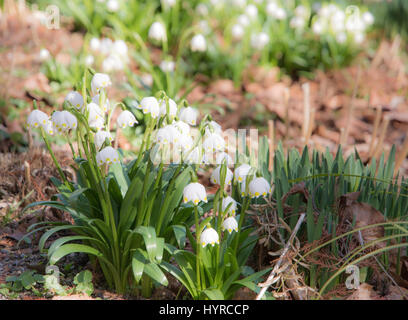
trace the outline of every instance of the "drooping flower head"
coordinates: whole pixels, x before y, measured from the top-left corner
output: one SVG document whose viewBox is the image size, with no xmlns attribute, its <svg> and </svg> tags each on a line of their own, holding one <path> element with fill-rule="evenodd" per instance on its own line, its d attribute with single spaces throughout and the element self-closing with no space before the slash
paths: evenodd
<svg viewBox="0 0 408 320">
<path fill-rule="evenodd" d="M 177 114 L 178 109 L 175 101 L 169 98 L 168 100 L 169 110 L 169 116 L 171 117 L 175 117 Z M 160 116 L 163 116 L 167 114 L 167 105 L 165 100 L 161 100 L 159 101 L 160 107 Z"/>
<path fill-rule="evenodd" d="M 249 184 L 249 194 L 252 198 L 261 196 L 265 196 L 271 192 L 271 187 L 267 180 L 265 178 L 261 177 L 257 177 L 252 180 Z"/>
<path fill-rule="evenodd" d="M 205 151 L 206 152 L 210 152 L 223 151 L 225 148 L 225 141 L 222 136 L 217 133 L 209 133 L 208 136 L 207 134 L 203 143 L 203 147 Z"/>
<path fill-rule="evenodd" d="M 211 228 L 212 227 L 207 227 L 202 233 L 200 238 L 200 242 L 203 247 L 204 247 L 208 244 L 211 244 L 213 247 L 215 244 L 219 244 L 219 236 L 215 229 Z"/>
<path fill-rule="evenodd" d="M 204 186 L 197 182 L 192 182 L 185 187 L 183 193 L 183 199 L 185 203 L 192 201 L 194 205 L 198 205 L 199 201 L 207 202 L 207 200 L 206 191 Z"/>
<path fill-rule="evenodd" d="M 241 183 L 245 181 L 247 176 L 248 176 L 251 169 L 251 168 L 252 167 L 247 164 L 242 164 L 242 165 L 236 168 L 235 171 L 235 178 L 238 182 L 242 182 Z"/>
<path fill-rule="evenodd" d="M 27 119 L 27 125 L 32 128 L 39 128 L 41 125 L 44 129 L 46 127 L 47 123 L 47 122 L 49 118 L 47 114 L 39 110 L 32 110 L 30 114 Z"/>
<path fill-rule="evenodd" d="M 144 114 L 151 114 L 152 118 L 156 118 L 158 117 L 160 113 L 160 109 L 159 104 L 156 98 L 151 96 L 152 97 L 146 97 L 141 100 L 140 104 L 137 108 L 142 110 Z"/>
<path fill-rule="evenodd" d="M 121 112 L 117 119 L 117 126 L 121 128 L 126 128 L 127 126 L 132 127 L 136 122 L 136 124 L 138 123 L 135 117 L 130 111 L 126 110 L 125 110 Z"/>
<path fill-rule="evenodd" d="M 166 30 L 164 26 L 161 22 L 160 22 L 157 21 L 153 23 L 149 29 L 148 34 L 148 36 L 151 40 L 159 42 L 166 41 L 167 36 L 166 35 Z"/>
<path fill-rule="evenodd" d="M 221 185 L 222 181 L 221 180 L 221 170 L 222 166 L 219 166 L 213 170 L 210 180 L 213 184 L 216 184 Z M 232 181 L 233 177 L 233 175 L 232 171 L 228 168 L 226 168 L 226 173 L 224 185 L 230 185 Z"/>
<path fill-rule="evenodd" d="M 81 94 L 79 92 L 75 91 L 71 91 L 66 95 L 65 100 L 67 102 L 72 106 L 76 108 L 77 110 L 81 110 L 83 106 L 83 98 Z"/>
<path fill-rule="evenodd" d="M 191 40 L 190 46 L 192 51 L 195 52 L 205 52 L 207 48 L 206 40 L 204 36 L 201 34 L 196 34 Z"/>
<path fill-rule="evenodd" d="M 75 129 L 77 126 L 77 120 L 75 116 L 69 112 L 64 110 L 65 111 L 55 111 L 52 115 L 51 119 L 54 127 L 58 133 L 66 132 L 67 131 L 71 129 Z"/>
<path fill-rule="evenodd" d="M 110 146 L 108 146 L 103 149 L 96 154 L 96 160 L 98 164 L 100 166 L 104 164 L 110 165 L 114 163 L 119 163 L 119 156 L 117 150 Z"/>
<path fill-rule="evenodd" d="M 109 75 L 101 73 L 95 73 L 91 81 L 91 89 L 94 94 L 100 93 L 99 92 L 100 90 L 106 88 L 111 85 L 111 81 Z"/>
<path fill-rule="evenodd" d="M 227 230 L 229 233 L 233 233 L 231 232 L 234 231 L 238 232 L 238 224 L 235 218 L 236 217 L 229 217 L 225 219 L 222 225 L 222 227 L 223 231 Z"/>
<path fill-rule="evenodd" d="M 226 214 L 230 215 L 235 216 L 237 208 L 237 203 L 232 197 L 228 196 L 226 197 L 224 197 L 222 203 L 222 209 Z M 225 211 L 228 207 L 228 211 L 226 213 Z"/>
<path fill-rule="evenodd" d="M 190 125 L 195 126 L 197 122 L 198 114 L 199 114 L 198 110 L 189 106 L 190 107 L 182 108 L 180 111 L 180 116 L 179 114 L 180 120 L 181 120 L 189 124 Z"/>
<path fill-rule="evenodd" d="M 97 132 L 94 137 L 94 142 L 97 148 L 97 150 L 99 150 L 105 142 L 107 138 L 111 143 L 113 140 L 110 133 L 106 131 L 101 130 Z"/>
</svg>

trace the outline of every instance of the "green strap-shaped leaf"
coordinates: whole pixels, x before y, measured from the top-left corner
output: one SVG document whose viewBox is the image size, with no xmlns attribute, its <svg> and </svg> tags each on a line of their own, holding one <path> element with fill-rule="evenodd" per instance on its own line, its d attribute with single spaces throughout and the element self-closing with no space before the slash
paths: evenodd
<svg viewBox="0 0 408 320">
<path fill-rule="evenodd" d="M 133 254 L 132 261 L 132 269 L 135 280 L 138 282 L 141 280 L 143 274 L 144 268 L 147 263 L 149 263 L 146 252 L 142 251 L 141 249 L 137 249 Z"/>
<path fill-rule="evenodd" d="M 176 238 L 177 243 L 180 249 L 182 249 L 185 247 L 186 241 L 186 229 L 184 226 L 180 225 L 173 225 L 172 227 L 174 234 Z"/>
<path fill-rule="evenodd" d="M 97 256 L 97 257 L 101 257 L 103 256 L 101 252 L 96 249 L 86 245 L 80 244 L 67 244 L 61 246 L 53 252 L 53 253 L 50 258 L 50 263 L 51 265 L 56 263 L 57 262 L 62 258 L 67 255 L 72 253 L 79 252 L 85 253 Z"/>
<path fill-rule="evenodd" d="M 156 263 L 151 262 L 151 263 L 148 264 L 144 266 L 144 272 L 150 277 L 154 280 L 163 285 L 166 286 L 168 285 L 168 281 L 166 277 L 162 271 Z"/>
<path fill-rule="evenodd" d="M 224 296 L 222 292 L 218 289 L 207 289 L 203 291 L 203 295 L 204 294 L 211 300 L 224 300 Z"/>
</svg>

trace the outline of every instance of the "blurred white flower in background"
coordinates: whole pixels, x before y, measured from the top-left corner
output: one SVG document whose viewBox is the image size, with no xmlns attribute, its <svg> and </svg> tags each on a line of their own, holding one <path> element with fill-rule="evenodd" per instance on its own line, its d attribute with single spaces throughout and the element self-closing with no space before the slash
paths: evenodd
<svg viewBox="0 0 408 320">
<path fill-rule="evenodd" d="M 261 33 L 256 33 L 251 35 L 251 47 L 257 50 L 262 50 L 269 42 L 269 36 L 268 34 L 264 32 L 259 32 Z"/>
<path fill-rule="evenodd" d="M 100 39 L 99 39 L 95 37 L 91 38 L 91 39 L 89 43 L 91 50 L 95 51 L 99 51 L 100 49 L 101 43 Z"/>
<path fill-rule="evenodd" d="M 151 86 L 153 85 L 153 78 L 151 74 L 145 73 L 141 75 L 140 78 L 144 85 Z"/>
<path fill-rule="evenodd" d="M 244 28 L 239 24 L 234 24 L 231 29 L 231 34 L 233 39 L 238 41 L 242 39 L 244 35 Z"/>
<path fill-rule="evenodd" d="M 238 24 L 239 24 L 243 27 L 247 27 L 250 23 L 250 22 L 249 18 L 245 15 L 241 15 L 239 16 L 238 16 L 237 20 Z"/>
<path fill-rule="evenodd" d="M 85 58 L 84 62 L 87 67 L 88 65 L 88 67 L 93 65 L 94 61 L 95 60 L 93 55 L 87 55 Z"/>
<path fill-rule="evenodd" d="M 166 41 L 167 37 L 166 34 L 166 30 L 164 26 L 161 22 L 156 21 L 156 22 L 153 23 L 149 29 L 148 34 L 148 36 L 151 40 L 159 42 Z"/>
<path fill-rule="evenodd" d="M 246 6 L 247 2 L 246 0 L 232 0 L 232 4 L 236 7 L 240 8 L 244 8 Z"/>
<path fill-rule="evenodd" d="M 40 61 L 45 61 L 49 59 L 51 55 L 50 56 L 50 52 L 45 48 L 42 48 L 39 53 L 39 57 Z"/>
<path fill-rule="evenodd" d="M 337 42 L 341 44 L 342 44 L 346 43 L 347 39 L 347 34 L 344 32 L 339 32 L 338 34 L 337 32 L 336 38 Z"/>
<path fill-rule="evenodd" d="M 173 72 L 175 68 L 175 62 L 170 60 L 163 60 L 160 64 L 160 69 L 164 72 Z"/>
<path fill-rule="evenodd" d="M 109 111 L 110 107 L 109 99 L 106 98 L 103 106 L 100 105 L 100 95 L 98 94 L 92 97 L 92 102 L 93 102 L 99 106 L 102 110 L 105 113 Z"/>
<path fill-rule="evenodd" d="M 107 8 L 109 12 L 117 12 L 119 9 L 119 4 L 118 0 L 109 0 L 107 3 Z"/>
<path fill-rule="evenodd" d="M 208 7 L 203 3 L 199 3 L 196 8 L 197 13 L 202 16 L 207 16 L 209 12 L 208 9 Z"/>
<path fill-rule="evenodd" d="M 197 34 L 191 39 L 190 46 L 192 51 L 195 52 L 205 52 L 207 47 L 206 41 L 205 37 L 201 34 Z"/>
<path fill-rule="evenodd" d="M 257 18 L 258 14 L 258 10 L 256 6 L 252 4 L 250 4 L 246 7 L 245 12 L 245 14 L 252 20 Z"/>
</svg>

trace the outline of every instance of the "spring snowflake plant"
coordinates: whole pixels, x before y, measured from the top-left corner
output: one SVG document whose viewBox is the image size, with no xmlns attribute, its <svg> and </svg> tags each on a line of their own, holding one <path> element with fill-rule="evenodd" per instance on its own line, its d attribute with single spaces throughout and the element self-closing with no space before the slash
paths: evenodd
<svg viewBox="0 0 408 320">
<path fill-rule="evenodd" d="M 216 195 L 207 197 L 204 186 L 197 182 L 197 170 L 203 166 L 204 145 L 212 145 L 219 151 L 224 151 L 225 147 L 219 126 L 208 115 L 198 122 L 198 112 L 187 105 L 186 100 L 178 104 L 161 91 L 154 97 L 144 97 L 137 106 L 144 114 L 146 127 L 137 156 L 128 163 L 124 163 L 121 151 L 113 147 L 120 130 L 137 125 L 132 109 L 126 110 L 123 104 L 110 105 L 107 98 L 107 89 L 112 84 L 107 74 L 95 73 L 88 84 L 88 71 L 84 74 L 81 92 L 72 91 L 66 97 L 62 110 L 55 110 L 50 116 L 34 107 L 26 122 L 31 129 L 40 133 L 59 173 L 61 179 L 51 178 L 59 193 L 50 200 L 32 203 L 26 209 L 36 206 L 48 206 L 68 212 L 73 218 L 74 224 L 63 222 L 52 223 L 43 222 L 32 225 L 27 236 L 38 231 L 45 231 L 39 242 L 40 251 L 47 253 L 50 264 L 55 264 L 66 255 L 76 252 L 86 253 L 100 267 L 109 286 L 119 293 L 134 292 L 149 296 L 154 285 L 167 285 L 166 271 L 172 274 L 187 288 L 193 298 L 231 298 L 234 292 L 243 285 L 255 288 L 253 281 L 260 274 L 253 274 L 243 281 L 242 276 L 253 272 L 245 264 L 258 238 L 249 235 L 252 230 L 245 223 L 245 212 L 249 206 L 251 192 L 256 195 L 256 189 L 263 196 L 270 192 L 262 182 L 251 188 L 250 177 L 238 182 L 226 165 L 226 159 L 213 173 L 212 181 L 221 185 Z M 49 139 L 52 134 L 64 135 L 70 147 L 75 164 L 76 177 L 71 182 L 65 174 L 53 152 Z M 55 240 L 48 249 L 45 244 L 52 235 L 62 230 L 70 230 L 73 234 Z M 116 108 L 122 108 L 115 124 L 111 123 L 112 116 Z M 242 195 L 236 192 L 247 180 L 249 184 Z M 194 252 L 184 250 L 188 237 Z M 227 185 L 231 185 L 231 195 L 227 194 Z M 176 261 L 177 267 L 170 263 L 171 257 Z M 195 236 L 189 230 L 195 225 Z"/>
</svg>

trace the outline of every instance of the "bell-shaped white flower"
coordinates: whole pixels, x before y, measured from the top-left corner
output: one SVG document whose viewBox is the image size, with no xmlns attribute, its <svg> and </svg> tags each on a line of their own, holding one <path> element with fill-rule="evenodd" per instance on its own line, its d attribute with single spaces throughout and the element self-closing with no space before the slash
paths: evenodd
<svg viewBox="0 0 408 320">
<path fill-rule="evenodd" d="M 84 64 L 89 67 L 90 66 L 92 66 L 95 60 L 93 55 L 87 55 L 84 60 Z"/>
<path fill-rule="evenodd" d="M 162 128 L 160 128 L 157 132 L 156 140 L 157 142 L 165 144 L 176 143 L 179 141 L 181 134 L 179 130 L 173 125 L 167 125 Z"/>
<path fill-rule="evenodd" d="M 56 111 L 52 114 L 51 118 L 53 125 L 58 133 L 66 132 L 67 131 L 71 129 L 75 129 L 77 126 L 77 120 L 75 116 L 69 112 L 64 110 L 65 111 Z"/>
<path fill-rule="evenodd" d="M 101 130 L 97 132 L 94 137 L 94 142 L 97 148 L 97 150 L 99 150 L 105 142 L 107 138 L 111 143 L 113 140 L 113 138 L 112 138 L 110 133 L 106 131 Z"/>
<path fill-rule="evenodd" d="M 173 122 L 173 125 L 180 131 L 182 135 L 189 135 L 190 133 L 190 126 L 185 122 L 180 120 L 178 121 Z"/>
<path fill-rule="evenodd" d="M 226 213 L 230 215 L 235 216 L 237 209 L 237 203 L 232 197 L 228 196 L 222 199 L 222 210 Z M 227 209 L 228 207 L 228 211 L 226 212 L 225 212 Z"/>
<path fill-rule="evenodd" d="M 118 0 L 109 0 L 107 3 L 107 8 L 109 12 L 117 12 L 119 9 L 119 4 Z"/>
<path fill-rule="evenodd" d="M 211 134 L 209 133 L 214 132 L 221 135 L 222 133 L 222 129 L 221 125 L 216 122 L 212 120 L 212 121 L 207 122 L 206 125 L 205 130 L 205 134 Z"/>
<path fill-rule="evenodd" d="M 241 183 L 246 181 L 247 176 L 248 176 L 251 169 L 251 168 L 252 167 L 247 164 L 243 164 L 241 165 L 235 169 L 235 179 L 239 182 Z"/>
<path fill-rule="evenodd" d="M 275 11 L 274 17 L 278 20 L 283 20 L 287 18 L 287 14 L 284 8 L 280 7 Z"/>
<path fill-rule="evenodd" d="M 195 126 L 197 122 L 198 114 L 199 114 L 198 110 L 189 106 L 190 107 L 183 108 L 180 110 L 180 114 L 179 116 L 180 120 L 181 120 L 189 124 L 190 125 Z"/>
<path fill-rule="evenodd" d="M 99 166 L 103 165 L 104 164 L 110 165 L 114 163 L 119 163 L 119 155 L 117 151 L 113 147 L 109 146 L 103 149 L 96 154 L 96 160 Z"/>
<path fill-rule="evenodd" d="M 205 152 L 209 152 L 224 151 L 225 147 L 225 141 L 222 136 L 216 133 L 211 133 L 207 135 L 206 136 L 203 143 L 203 147 L 205 151 Z"/>
<path fill-rule="evenodd" d="M 95 73 L 91 81 L 91 88 L 93 93 L 99 93 L 100 90 L 105 88 L 111 85 L 111 81 L 109 75 L 101 73 Z"/>
<path fill-rule="evenodd" d="M 200 15 L 203 16 L 207 16 L 209 12 L 208 9 L 207 5 L 203 3 L 199 3 L 196 8 L 196 12 Z"/>
<path fill-rule="evenodd" d="M 213 184 L 216 184 L 221 185 L 221 170 L 222 166 L 219 166 L 213 170 L 210 180 Z M 228 168 L 226 168 L 226 173 L 224 185 L 230 185 L 232 181 L 233 177 L 233 175 L 232 171 Z"/>
<path fill-rule="evenodd" d="M 104 116 L 104 112 L 103 111 L 99 106 L 99 105 L 94 102 L 92 102 L 87 105 L 88 117 L 88 121 L 91 122 L 96 120 L 101 119 L 103 120 Z"/>
<path fill-rule="evenodd" d="M 47 114 L 39 110 L 32 110 L 30 114 L 27 119 L 27 125 L 32 128 L 39 128 L 41 125 L 45 130 L 47 126 L 47 120 L 48 122 L 49 118 Z"/>
<path fill-rule="evenodd" d="M 234 231 L 238 232 L 238 224 L 235 218 L 236 217 L 229 217 L 225 219 L 222 225 L 222 227 L 223 231 L 227 230 L 229 233 L 233 233 L 231 232 Z"/>
<path fill-rule="evenodd" d="M 371 13 L 367 11 L 368 12 L 364 12 L 362 16 L 362 20 L 367 24 L 365 25 L 371 26 L 374 22 L 374 17 Z"/>
<path fill-rule="evenodd" d="M 300 16 L 294 16 L 290 21 L 290 26 L 295 29 L 304 29 L 306 22 L 305 18 L 304 18 Z"/>
<path fill-rule="evenodd" d="M 102 40 L 101 38 L 99 52 L 103 55 L 107 55 L 112 52 L 113 41 L 111 39 L 107 38 L 103 38 Z"/>
<path fill-rule="evenodd" d="M 271 187 L 267 180 L 262 177 L 255 177 L 249 184 L 249 194 L 252 198 L 253 197 L 265 196 L 271 192 Z"/>
<path fill-rule="evenodd" d="M 107 57 L 107 58 L 103 60 L 102 65 L 102 69 L 106 72 L 110 72 L 114 71 L 123 70 L 125 65 L 122 57 L 119 56 L 115 54 L 112 54 Z"/>
<path fill-rule="evenodd" d="M 177 114 L 178 109 L 176 104 L 175 101 L 169 98 L 168 100 L 169 110 L 169 116 L 171 117 L 175 117 Z M 160 116 L 163 116 L 167 114 L 167 105 L 165 100 L 161 100 L 159 101 L 160 107 Z"/>
<path fill-rule="evenodd" d="M 100 49 L 101 42 L 99 38 L 94 37 L 90 40 L 89 44 L 92 51 L 99 51 Z"/>
<path fill-rule="evenodd" d="M 100 95 L 98 94 L 93 97 L 92 98 L 92 102 L 98 105 L 102 110 L 105 113 L 109 111 L 110 107 L 109 99 L 106 98 L 105 100 L 105 104 L 102 106 L 100 106 Z"/>
<path fill-rule="evenodd" d="M 190 135 L 186 135 L 180 134 L 176 142 L 174 142 L 175 144 L 175 146 L 174 146 L 176 150 L 179 150 L 185 153 L 190 150 L 193 146 L 193 140 L 191 136 Z"/>
<path fill-rule="evenodd" d="M 66 96 L 64 101 L 68 102 L 71 106 L 75 107 L 77 110 L 81 110 L 83 106 L 83 98 L 81 94 L 79 92 L 75 91 L 70 91 Z"/>
<path fill-rule="evenodd" d="M 245 15 L 242 15 L 238 16 L 237 20 L 238 24 L 245 28 L 246 27 L 250 24 L 250 22 L 249 18 Z"/>
<path fill-rule="evenodd" d="M 258 10 L 256 6 L 252 4 L 250 4 L 246 7 L 245 12 L 245 13 L 250 19 L 254 19 L 256 18 L 258 14 Z"/>
<path fill-rule="evenodd" d="M 324 31 L 324 26 L 322 22 L 318 20 L 316 20 L 313 24 L 312 28 L 313 32 L 317 35 L 321 35 Z"/>
<path fill-rule="evenodd" d="M 183 191 L 183 199 L 185 203 L 192 201 L 194 205 L 198 205 L 199 201 L 207 202 L 207 197 L 205 187 L 201 184 L 197 182 L 192 182 L 185 187 Z"/>
<path fill-rule="evenodd" d="M 101 117 L 98 118 L 93 120 L 88 120 L 88 123 L 91 128 L 94 128 L 99 131 L 100 130 L 104 129 L 105 125 L 105 122 L 103 118 Z"/>
<path fill-rule="evenodd" d="M 344 32 L 338 32 L 340 33 L 336 34 L 336 39 L 338 43 L 342 44 L 346 43 L 347 39 L 347 34 Z"/>
<path fill-rule="evenodd" d="M 253 34 L 251 36 L 251 45 L 254 49 L 261 50 L 268 44 L 269 40 L 269 35 L 264 32 L 259 32 L 261 33 Z"/>
<path fill-rule="evenodd" d="M 120 128 L 126 128 L 127 126 L 132 127 L 136 122 L 136 124 L 138 123 L 135 117 L 130 111 L 126 110 L 125 110 L 121 112 L 117 119 L 117 126 Z"/>
<path fill-rule="evenodd" d="M 114 41 L 113 45 L 112 50 L 115 54 L 123 58 L 127 58 L 128 56 L 128 47 L 125 41 L 119 39 L 119 40 Z"/>
<path fill-rule="evenodd" d="M 160 64 L 160 69 L 164 72 L 173 72 L 175 68 L 175 62 L 170 60 L 162 60 Z"/>
<path fill-rule="evenodd" d="M 39 59 L 42 61 L 48 60 L 50 57 L 50 53 L 47 49 L 43 48 L 40 51 L 39 55 Z"/>
<path fill-rule="evenodd" d="M 201 34 L 196 34 L 191 40 L 190 47 L 191 45 L 191 50 L 194 52 L 205 52 L 207 48 L 206 40 L 204 36 Z"/>
<path fill-rule="evenodd" d="M 166 30 L 164 26 L 161 22 L 155 21 L 150 27 L 148 32 L 148 36 L 151 40 L 159 42 L 164 41 L 165 41 L 167 37 L 166 34 Z"/>
<path fill-rule="evenodd" d="M 245 32 L 243 26 L 239 24 L 234 24 L 231 29 L 231 34 L 233 39 L 237 41 L 241 40 L 243 37 Z"/>
<path fill-rule="evenodd" d="M 154 97 L 146 97 L 141 100 L 140 104 L 137 108 L 142 110 L 144 114 L 151 114 L 152 118 L 156 118 L 158 117 L 160 113 L 160 109 L 159 104 L 156 98 Z"/>
<path fill-rule="evenodd" d="M 219 236 L 215 229 L 211 228 L 212 227 L 208 227 L 201 233 L 200 242 L 201 244 L 204 248 L 207 244 L 211 244 L 213 247 L 215 244 L 219 244 Z"/>
<path fill-rule="evenodd" d="M 198 147 L 197 147 L 192 150 L 190 150 L 187 152 L 186 153 L 186 158 L 185 156 L 184 162 L 185 162 L 191 165 L 193 164 L 200 165 L 203 161 L 203 157 L 201 149 Z"/>
</svg>

